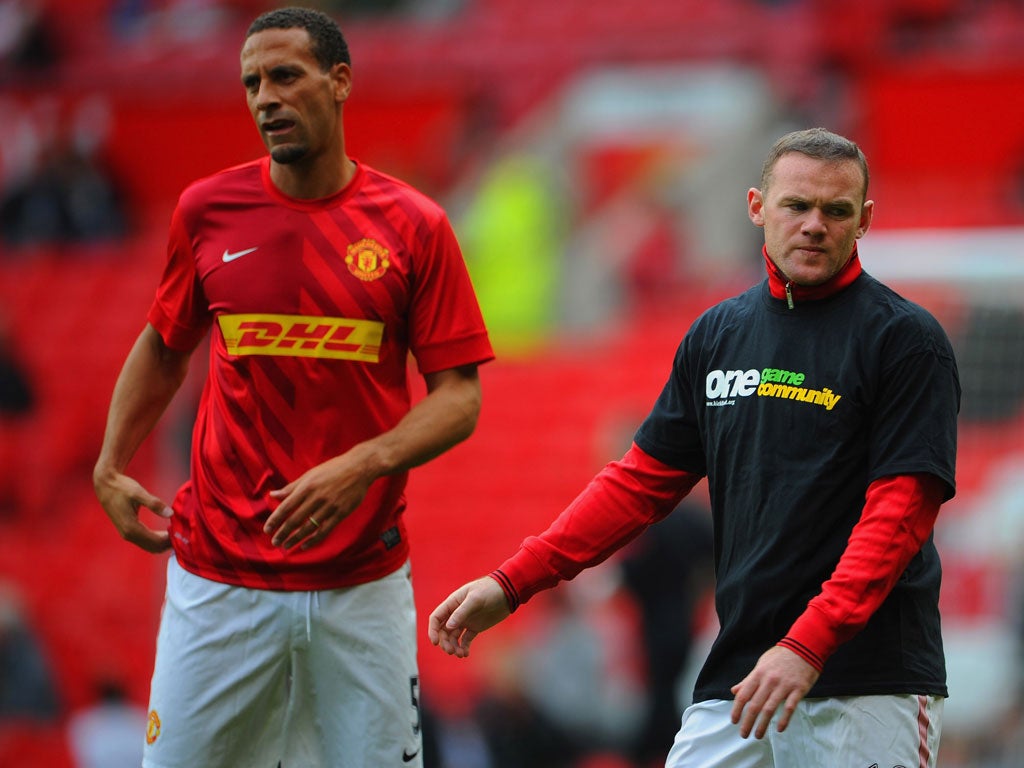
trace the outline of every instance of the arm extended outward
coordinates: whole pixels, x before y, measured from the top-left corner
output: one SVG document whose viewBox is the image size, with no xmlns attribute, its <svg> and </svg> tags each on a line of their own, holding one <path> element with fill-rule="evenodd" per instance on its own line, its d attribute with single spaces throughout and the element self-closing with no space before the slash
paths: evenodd
<svg viewBox="0 0 1024 768">
<path fill-rule="evenodd" d="M 621 460 L 608 464 L 540 536 L 528 538 L 518 552 L 491 574 L 463 585 L 436 608 L 429 618 L 428 631 L 430 642 L 451 655 L 468 657 L 470 644 L 479 633 L 497 624 L 537 592 L 573 578 L 582 570 L 597 564 L 631 541 L 650 525 L 668 515 L 699 480 L 700 476 L 665 465 L 633 445 Z"/>
</svg>

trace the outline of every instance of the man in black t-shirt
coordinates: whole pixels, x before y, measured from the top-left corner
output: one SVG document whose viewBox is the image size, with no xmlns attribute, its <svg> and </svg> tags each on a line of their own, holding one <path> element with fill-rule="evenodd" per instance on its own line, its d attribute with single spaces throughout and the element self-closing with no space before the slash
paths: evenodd
<svg viewBox="0 0 1024 768">
<path fill-rule="evenodd" d="M 931 534 L 940 505 L 955 493 L 956 419 L 961 395 L 956 365 L 947 336 L 932 316 L 862 271 L 856 244 L 870 227 L 875 204 L 867 198 L 868 166 L 857 144 L 820 128 L 787 134 L 774 145 L 763 167 L 760 187 L 747 191 L 748 215 L 764 232 L 765 282 L 706 311 L 693 325 L 678 348 L 669 380 L 623 459 L 608 465 L 541 536 L 527 538 L 517 553 L 489 575 L 458 588 L 430 617 L 430 639 L 448 653 L 465 657 L 475 636 L 504 618 L 529 597 L 603 560 L 671 510 L 704 475 L 708 479 L 715 533 L 716 605 L 720 627 L 667 760 L 668 768 L 935 766 L 946 683 L 938 607 L 941 568 Z"/>
</svg>

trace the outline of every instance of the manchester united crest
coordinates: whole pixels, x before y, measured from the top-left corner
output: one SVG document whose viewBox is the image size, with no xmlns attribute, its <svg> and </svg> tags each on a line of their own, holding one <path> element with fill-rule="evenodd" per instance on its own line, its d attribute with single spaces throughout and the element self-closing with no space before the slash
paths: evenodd
<svg viewBox="0 0 1024 768">
<path fill-rule="evenodd" d="M 161 722 L 158 713 L 154 710 L 150 710 L 147 721 L 146 740 L 147 744 L 152 744 L 156 741 L 160 734 L 161 726 Z"/>
<path fill-rule="evenodd" d="M 389 256 L 389 250 L 373 239 L 365 238 L 348 246 L 347 253 L 345 260 L 350 272 L 361 280 L 369 282 L 379 279 L 386 272 L 390 265 Z"/>
</svg>

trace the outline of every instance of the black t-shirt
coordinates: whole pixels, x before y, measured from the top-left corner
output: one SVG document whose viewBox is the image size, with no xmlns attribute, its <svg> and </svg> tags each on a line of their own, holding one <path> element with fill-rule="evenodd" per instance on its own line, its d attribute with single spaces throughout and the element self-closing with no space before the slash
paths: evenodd
<svg viewBox="0 0 1024 768">
<path fill-rule="evenodd" d="M 830 577 L 863 510 L 867 485 L 884 476 L 929 472 L 947 483 L 947 498 L 953 494 L 959 383 L 952 347 L 937 321 L 927 312 L 864 273 L 852 285 L 827 299 L 798 303 L 793 309 L 770 295 L 767 281 L 708 310 L 695 322 L 678 349 L 669 381 L 634 439 L 641 449 L 669 466 L 708 476 L 715 530 L 716 604 L 721 629 L 697 682 L 694 700 L 733 698 L 729 688 L 747 675 L 763 652 L 778 642 Z M 833 654 L 809 696 L 909 693 L 947 695 L 938 606 L 941 566 L 933 542 L 929 538 L 865 628 Z"/>
</svg>

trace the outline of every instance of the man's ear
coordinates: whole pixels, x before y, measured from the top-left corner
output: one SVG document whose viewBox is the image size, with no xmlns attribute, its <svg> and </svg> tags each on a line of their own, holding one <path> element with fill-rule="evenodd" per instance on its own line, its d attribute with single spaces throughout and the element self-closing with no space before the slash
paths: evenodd
<svg viewBox="0 0 1024 768">
<path fill-rule="evenodd" d="M 869 230 L 873 217 L 873 201 L 869 200 L 863 204 L 859 225 L 856 236 L 857 239 L 861 238 Z"/>
<path fill-rule="evenodd" d="M 340 103 L 344 103 L 348 98 L 350 94 L 352 85 L 352 74 L 351 67 L 347 64 L 341 62 L 332 66 L 331 75 L 334 82 L 336 100 Z"/>
<path fill-rule="evenodd" d="M 761 190 L 754 188 L 749 188 L 747 196 L 748 215 L 750 219 L 756 226 L 763 227 L 765 222 L 764 219 L 764 198 Z"/>
</svg>

